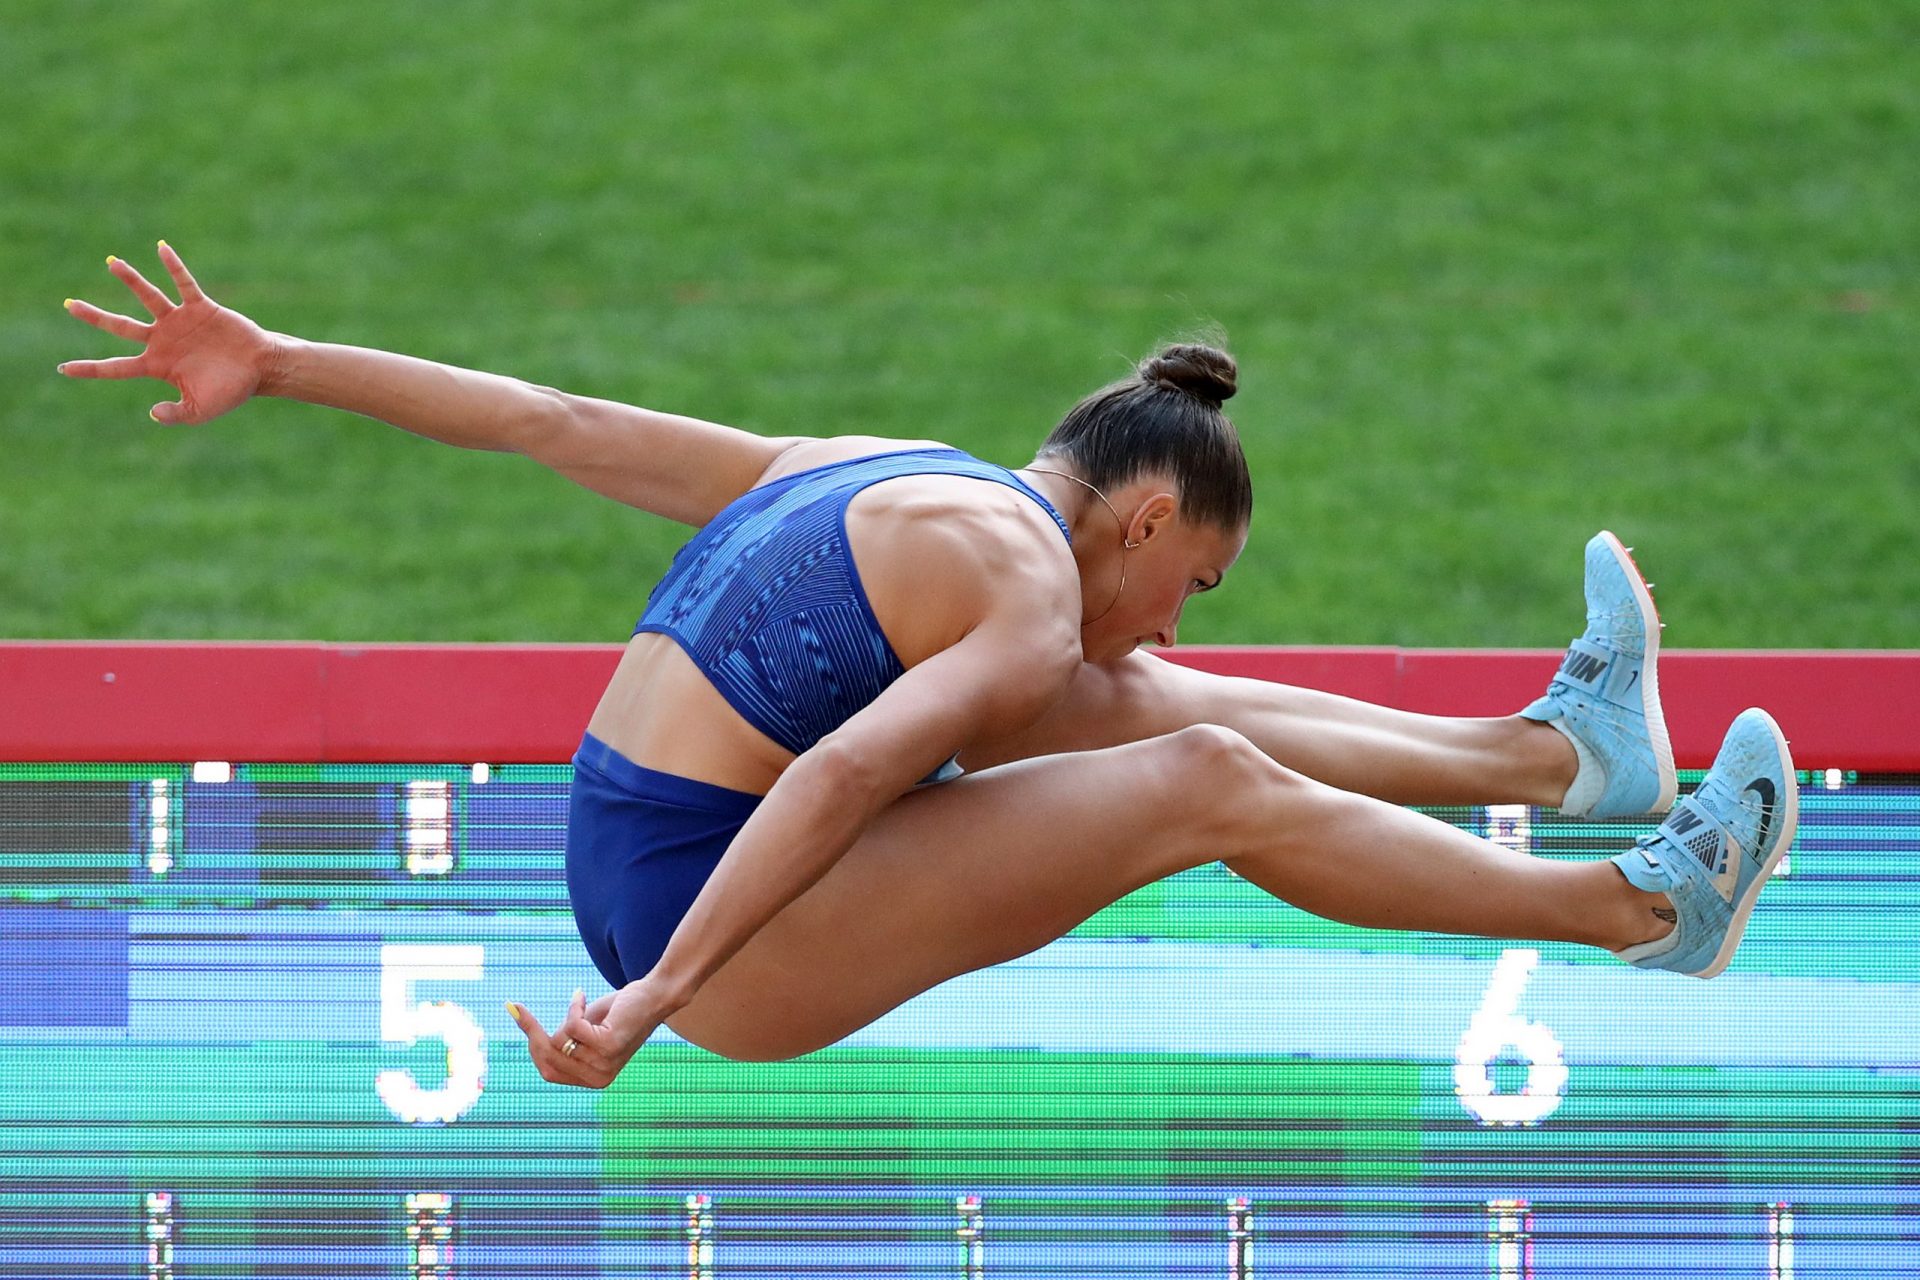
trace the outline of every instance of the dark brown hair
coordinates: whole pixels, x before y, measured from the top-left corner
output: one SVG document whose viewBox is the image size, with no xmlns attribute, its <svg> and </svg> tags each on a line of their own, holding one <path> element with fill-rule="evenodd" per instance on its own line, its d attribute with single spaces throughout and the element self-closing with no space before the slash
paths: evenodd
<svg viewBox="0 0 1920 1280">
<path fill-rule="evenodd" d="M 1073 408 L 1042 444 L 1036 459 L 1066 459 L 1080 478 L 1106 492 L 1143 474 L 1164 474 L 1178 486 L 1183 520 L 1235 531 L 1246 527 L 1252 512 L 1251 480 L 1235 427 L 1221 409 L 1237 388 L 1237 367 L 1231 356 L 1214 346 L 1180 342 L 1139 363 L 1134 375 L 1092 393 Z"/>
</svg>

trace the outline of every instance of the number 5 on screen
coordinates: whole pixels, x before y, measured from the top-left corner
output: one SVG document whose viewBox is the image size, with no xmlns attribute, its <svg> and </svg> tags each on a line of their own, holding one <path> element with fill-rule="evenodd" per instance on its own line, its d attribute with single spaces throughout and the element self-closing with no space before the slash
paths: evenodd
<svg viewBox="0 0 1920 1280">
<path fill-rule="evenodd" d="M 442 1000 L 412 1003 L 412 983 L 430 980 L 480 980 L 483 976 L 483 946 L 477 945 L 421 944 L 388 944 L 381 947 L 381 1036 L 384 1041 L 410 1047 L 421 1038 L 439 1038 L 446 1047 L 446 1078 L 440 1089 L 423 1089 L 407 1068 L 381 1070 L 375 1081 L 378 1094 L 395 1117 L 407 1123 L 451 1123 L 472 1107 L 483 1091 L 486 1057 L 483 1029 L 468 1008 Z"/>
</svg>

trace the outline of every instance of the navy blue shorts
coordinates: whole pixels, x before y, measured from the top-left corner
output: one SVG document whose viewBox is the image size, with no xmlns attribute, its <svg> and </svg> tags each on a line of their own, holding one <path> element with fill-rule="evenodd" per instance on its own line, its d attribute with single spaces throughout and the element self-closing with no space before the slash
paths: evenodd
<svg viewBox="0 0 1920 1280">
<path fill-rule="evenodd" d="M 566 839 L 566 879 L 573 912 L 588 953 L 602 975 L 615 990 L 648 974 L 733 839 L 764 797 L 638 766 L 589 733 L 575 754 Z"/>
</svg>

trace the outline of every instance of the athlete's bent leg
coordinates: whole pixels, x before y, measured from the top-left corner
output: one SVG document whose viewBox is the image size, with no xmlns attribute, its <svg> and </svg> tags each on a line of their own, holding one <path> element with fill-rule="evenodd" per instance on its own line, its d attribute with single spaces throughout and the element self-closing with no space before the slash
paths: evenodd
<svg viewBox="0 0 1920 1280">
<path fill-rule="evenodd" d="M 1276 761 L 1330 786 L 1400 804 L 1561 803 L 1575 777 L 1576 751 L 1565 736 L 1544 723 L 1519 716 L 1467 719 L 1422 715 L 1283 684 L 1195 671 L 1139 650 L 1114 664 L 1083 664 L 1067 694 L 1043 719 L 1019 735 L 969 746 L 960 759 L 970 770 L 1057 752 L 1091 750 L 1149 738 L 1195 725 L 1215 724 L 1236 730 Z"/>
<path fill-rule="evenodd" d="M 680 1036 L 724 1056 L 749 1060 L 785 1059 L 837 1042 L 933 985 L 1037 950 L 1132 891 L 1178 871 L 1215 860 L 1226 843 L 1228 797 L 1216 783 L 1236 742 L 1222 730 L 1203 728 L 1113 748 L 1026 760 L 910 792 L 885 809 L 838 862 L 748 941 L 666 1024 Z"/>
<path fill-rule="evenodd" d="M 1591 943 L 1617 950 L 1661 936 L 1664 896 L 1634 889 L 1613 865 L 1533 859 L 1476 839 L 1446 824 L 1377 800 L 1335 790 L 1279 765 L 1247 738 L 1228 729 L 1205 725 L 1126 746 L 1031 759 L 911 793 L 889 807 L 825 876 L 752 938 L 667 1024 L 682 1037 L 725 1056 L 757 1060 L 790 1058 L 836 1042 L 934 985 L 1036 950 L 1134 889 L 1180 870 L 1220 858 L 1257 886 L 1318 914 L 1365 925 Z"/>
</svg>

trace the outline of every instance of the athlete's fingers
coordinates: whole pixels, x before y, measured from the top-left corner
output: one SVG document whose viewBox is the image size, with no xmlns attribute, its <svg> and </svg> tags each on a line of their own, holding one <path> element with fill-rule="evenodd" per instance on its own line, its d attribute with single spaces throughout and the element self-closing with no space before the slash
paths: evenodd
<svg viewBox="0 0 1920 1280">
<path fill-rule="evenodd" d="M 108 269 L 127 286 L 147 308 L 157 320 L 175 309 L 173 302 L 129 263 L 111 255 L 107 260 Z"/>
<path fill-rule="evenodd" d="M 536 1017 L 524 1006 L 512 1001 L 507 1001 L 506 1007 L 516 1024 L 531 1042 L 537 1038 L 544 1040 L 546 1033 Z"/>
<path fill-rule="evenodd" d="M 608 1054 L 604 1042 L 609 1029 L 592 1023 L 586 1016 L 586 1002 L 583 990 L 577 990 L 560 1027 L 548 1038 L 551 1048 L 583 1074 L 594 1080 L 611 1077 Z M 568 1041 L 573 1045 L 572 1052 L 568 1052 Z"/>
<path fill-rule="evenodd" d="M 604 1022 L 617 996 L 617 991 L 608 993 L 586 1004 L 584 1012 L 587 1022 L 598 1025 Z"/>
<path fill-rule="evenodd" d="M 57 371 L 70 377 L 81 378 L 121 379 L 145 376 L 145 356 L 126 356 L 100 360 L 69 361 L 57 366 Z"/>
<path fill-rule="evenodd" d="M 584 1015 L 585 999 L 583 989 L 576 989 L 560 1028 L 551 1036 L 555 1049 L 564 1053 L 566 1040 L 572 1038 L 580 1042 L 578 1033 L 585 1030 L 586 1020 Z"/>
<path fill-rule="evenodd" d="M 135 342 L 146 343 L 149 339 L 152 326 L 123 315 L 106 311 L 82 300 L 68 299 L 64 305 L 69 313 L 93 326 L 116 336 Z"/>
<path fill-rule="evenodd" d="M 205 296 L 180 257 L 165 240 L 160 240 L 158 244 L 159 255 L 179 289 L 183 305 L 196 300 L 204 300 Z"/>
<path fill-rule="evenodd" d="M 611 1079 L 617 1072 L 614 1063 L 613 1029 L 592 1020 L 583 991 L 577 991 L 562 1026 L 550 1037 L 555 1049 L 595 1079 Z M 574 1045 L 573 1053 L 567 1053 L 567 1043 L 570 1039 Z"/>
<path fill-rule="evenodd" d="M 522 1005 L 510 1001 L 505 1004 L 509 1012 L 527 1039 L 530 1055 L 543 1078 L 556 1082 L 567 1082 L 563 1077 L 567 1074 L 565 1068 L 554 1062 L 554 1054 L 545 1031 L 535 1016 Z"/>
<path fill-rule="evenodd" d="M 530 1055 L 542 1077 L 550 1082 L 574 1085 L 580 1087 L 602 1087 L 566 1056 L 560 1053 L 536 1018 L 525 1007 L 508 1001 L 507 1008 L 527 1038 Z"/>
</svg>

